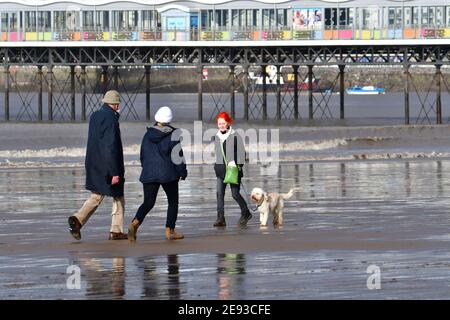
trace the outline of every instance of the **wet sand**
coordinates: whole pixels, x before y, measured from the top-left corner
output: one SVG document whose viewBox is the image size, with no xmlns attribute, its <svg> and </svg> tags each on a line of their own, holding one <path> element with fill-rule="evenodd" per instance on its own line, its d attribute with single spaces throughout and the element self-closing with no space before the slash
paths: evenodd
<svg viewBox="0 0 450 320">
<path fill-rule="evenodd" d="M 227 228 L 219 229 L 211 227 L 215 217 L 215 180 L 211 166 L 189 165 L 189 178 L 180 184 L 180 210 L 177 226 L 186 236 L 184 240 L 173 242 L 164 240 L 165 197 L 161 191 L 155 207 L 139 229 L 137 243 L 131 245 L 126 241 L 108 241 L 111 201 L 107 198 L 82 231 L 82 241 L 74 241 L 68 232 L 67 217 L 80 207 L 88 195 L 84 188 L 84 172 L 83 168 L 7 169 L 0 170 L 0 180 L 5 187 L 0 193 L 0 298 L 5 299 L 123 299 L 360 299 L 450 299 L 450 220 L 448 212 L 450 205 L 450 160 L 423 160 L 410 161 L 402 160 L 282 164 L 275 176 L 269 175 L 256 166 L 246 166 L 244 179 L 247 189 L 258 186 L 270 191 L 287 192 L 290 187 L 299 185 L 303 189 L 285 204 L 285 225 L 280 229 L 260 229 L 256 213 L 246 229 L 237 228 L 239 210 L 227 190 L 226 201 Z M 142 200 L 142 188 L 138 180 L 140 168 L 130 166 L 127 170 L 125 226 L 129 223 Z M 368 290 L 366 283 L 369 275 L 367 268 L 373 264 L 381 269 L 381 290 Z M 81 267 L 81 289 L 67 289 L 68 268 L 71 264 Z"/>
</svg>

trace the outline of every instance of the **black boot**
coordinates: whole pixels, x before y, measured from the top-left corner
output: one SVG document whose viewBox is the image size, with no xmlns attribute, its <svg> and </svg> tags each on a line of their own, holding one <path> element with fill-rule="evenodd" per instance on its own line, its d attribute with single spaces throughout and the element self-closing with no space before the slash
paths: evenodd
<svg viewBox="0 0 450 320">
<path fill-rule="evenodd" d="M 215 222 L 213 226 L 216 227 L 225 227 L 226 225 L 224 214 L 220 213 L 218 213 L 216 222 Z"/>
<path fill-rule="evenodd" d="M 238 222 L 238 225 L 241 227 L 246 227 L 248 221 L 252 218 L 252 213 L 251 215 L 250 211 L 245 211 L 247 212 L 242 213 L 240 218 Z"/>
</svg>

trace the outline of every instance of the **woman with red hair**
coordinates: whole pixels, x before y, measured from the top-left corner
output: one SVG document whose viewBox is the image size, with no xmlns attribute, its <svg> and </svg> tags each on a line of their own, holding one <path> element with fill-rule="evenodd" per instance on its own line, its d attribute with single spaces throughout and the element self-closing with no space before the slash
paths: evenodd
<svg viewBox="0 0 450 320">
<path fill-rule="evenodd" d="M 235 132 L 231 126 L 233 120 L 227 112 L 221 112 L 217 115 L 216 119 L 219 130 L 215 136 L 215 147 L 216 161 L 214 168 L 217 179 L 217 219 L 213 226 L 218 227 L 226 227 L 224 207 L 224 201 L 225 191 L 227 183 L 224 182 L 226 171 L 226 166 L 237 166 L 239 169 L 238 184 L 230 184 L 233 199 L 240 205 L 241 215 L 238 225 L 244 228 L 252 216 L 249 210 L 246 202 L 240 193 L 240 184 L 243 173 L 242 168 L 245 161 L 245 150 L 242 138 Z"/>
</svg>

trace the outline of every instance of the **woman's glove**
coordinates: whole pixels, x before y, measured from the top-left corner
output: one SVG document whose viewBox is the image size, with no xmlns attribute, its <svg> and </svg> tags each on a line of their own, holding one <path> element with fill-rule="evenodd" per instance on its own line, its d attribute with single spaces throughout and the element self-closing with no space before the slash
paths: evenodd
<svg viewBox="0 0 450 320">
<path fill-rule="evenodd" d="M 228 166 L 236 167 L 237 166 L 234 160 L 232 162 L 231 160 L 228 164 Z"/>
</svg>

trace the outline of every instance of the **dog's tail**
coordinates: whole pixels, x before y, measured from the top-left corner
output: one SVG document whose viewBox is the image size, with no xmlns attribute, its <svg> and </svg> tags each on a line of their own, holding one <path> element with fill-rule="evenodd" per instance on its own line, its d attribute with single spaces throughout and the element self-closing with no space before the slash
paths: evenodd
<svg viewBox="0 0 450 320">
<path fill-rule="evenodd" d="M 281 194 L 282 199 L 287 200 L 291 198 L 294 194 L 295 192 L 300 190 L 300 188 L 292 188 L 289 192 L 285 194 Z"/>
</svg>

